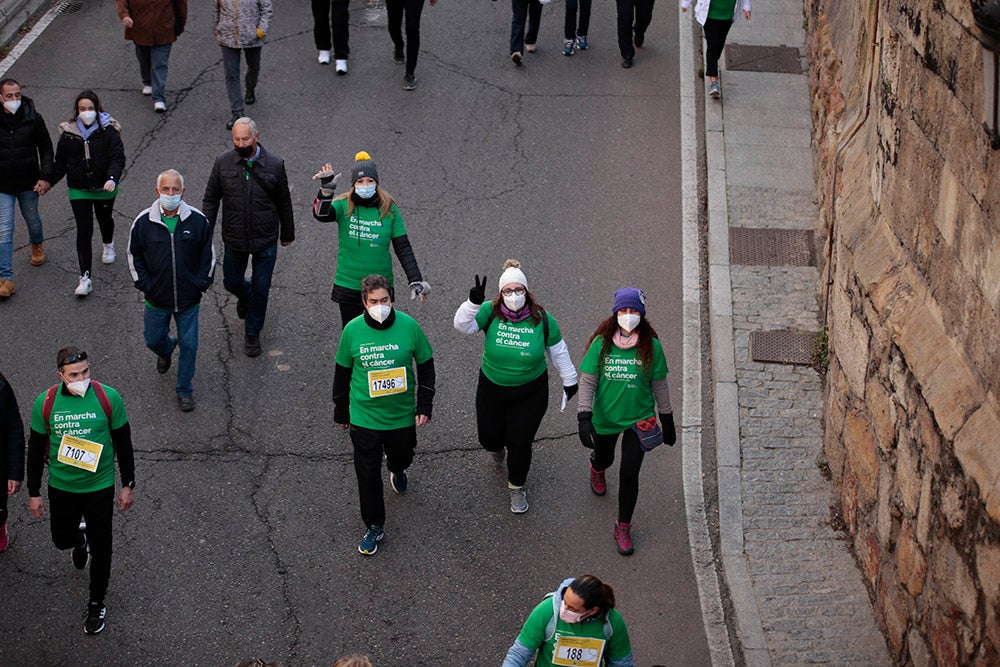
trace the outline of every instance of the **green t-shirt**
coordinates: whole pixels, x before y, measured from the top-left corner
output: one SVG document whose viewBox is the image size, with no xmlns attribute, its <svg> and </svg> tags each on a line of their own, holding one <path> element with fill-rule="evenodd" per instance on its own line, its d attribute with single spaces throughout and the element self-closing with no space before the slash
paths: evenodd
<svg viewBox="0 0 1000 667">
<path fill-rule="evenodd" d="M 603 340 L 599 336 L 591 344 L 580 366 L 581 372 L 598 375 L 597 387 L 594 395 L 592 423 L 596 432 L 603 435 L 622 432 L 638 421 L 655 415 L 655 399 L 649 381 L 666 379 L 668 369 L 660 341 L 654 337 L 652 355 L 653 368 L 650 375 L 644 375 L 637 348 L 624 350 L 612 345 L 602 366 L 599 358 Z"/>
<path fill-rule="evenodd" d="M 390 249 L 391 239 L 407 234 L 400 212 L 394 203 L 385 218 L 380 219 L 378 207 L 354 206 L 351 215 L 347 215 L 348 199 L 335 199 L 331 204 L 335 212 L 338 232 L 337 268 L 333 284 L 352 290 L 360 290 L 361 279 L 372 274 L 384 275 L 393 284 L 393 273 Z"/>
<path fill-rule="evenodd" d="M 548 341 L 544 341 L 544 327 L 541 321 L 535 326 L 529 318 L 516 324 L 494 316 L 485 335 L 482 369 L 488 379 L 500 386 L 520 386 L 538 378 L 545 372 L 547 363 L 545 353 L 546 347 L 554 345 L 563 339 L 554 318 L 546 311 L 545 316 L 548 320 L 549 335 Z M 488 301 L 481 305 L 475 319 L 480 331 L 487 323 L 493 310 L 493 303 Z"/>
<path fill-rule="evenodd" d="M 413 318 L 397 310 L 393 324 L 386 329 L 381 330 L 370 327 L 362 315 L 350 321 L 342 332 L 335 358 L 337 364 L 352 369 L 349 397 L 351 424 L 375 430 L 388 430 L 413 426 L 415 422 L 415 378 L 412 362 L 423 363 L 432 358 L 432 350 L 424 333 Z"/>
<path fill-rule="evenodd" d="M 707 18 L 718 20 L 733 20 L 735 13 L 737 0 L 711 0 L 708 11 Z"/>
<path fill-rule="evenodd" d="M 598 619 L 576 623 L 567 623 L 557 616 L 553 638 L 546 641 L 545 636 L 547 626 L 555 613 L 551 597 L 546 597 L 532 611 L 517 638 L 520 643 L 529 648 L 537 651 L 535 667 L 552 667 L 553 652 L 560 637 L 581 637 L 603 641 L 602 654 L 612 660 L 620 659 L 630 654 L 632 650 L 627 629 L 620 613 L 615 609 L 610 610 L 607 617 L 612 629 L 611 639 L 605 639 L 604 620 Z"/>
<path fill-rule="evenodd" d="M 106 385 L 102 385 L 112 408 L 111 424 L 91 385 L 83 397 L 65 394 L 61 385 L 57 391 L 49 421 L 51 426 L 49 441 L 49 485 L 60 490 L 78 493 L 92 492 L 113 486 L 115 482 L 114 455 L 111 438 L 111 429 L 121 428 L 128 420 L 122 398 L 116 390 Z M 46 392 L 42 392 L 34 402 L 30 428 L 37 433 L 46 433 L 47 427 L 43 417 L 43 408 Z M 78 461 L 92 466 L 96 457 L 96 470 L 92 471 L 69 464 L 63 461 Z M 62 447 L 64 435 L 82 439 L 85 443 L 65 442 L 69 449 Z"/>
<path fill-rule="evenodd" d="M 115 189 L 109 192 L 102 189 L 95 190 L 72 188 L 68 188 L 69 197 L 69 201 L 82 200 L 103 201 L 112 200 L 116 198 L 118 194 L 118 186 L 116 185 Z"/>
</svg>

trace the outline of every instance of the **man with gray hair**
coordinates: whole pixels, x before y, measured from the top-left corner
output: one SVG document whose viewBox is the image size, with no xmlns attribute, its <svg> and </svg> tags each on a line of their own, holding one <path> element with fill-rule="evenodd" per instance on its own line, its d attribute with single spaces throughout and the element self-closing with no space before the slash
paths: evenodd
<svg viewBox="0 0 1000 667">
<path fill-rule="evenodd" d="M 213 228 L 203 214 L 183 201 L 184 179 L 178 171 L 169 168 L 157 177 L 157 200 L 135 218 L 131 229 L 128 253 L 128 262 L 135 286 L 145 295 L 144 338 L 146 346 L 157 355 L 156 371 L 163 375 L 170 368 L 173 349 L 180 347 L 176 388 L 178 408 L 187 413 L 195 408 L 192 383 L 195 371 L 198 342 L 198 319 L 201 296 L 212 285 L 216 260 L 213 242 Z M 172 316 L 176 327 L 176 339 L 168 336 Z"/>
<path fill-rule="evenodd" d="M 259 143 L 259 132 L 254 121 L 247 117 L 236 119 L 232 129 L 234 149 L 226 152 L 216 158 L 204 195 L 203 212 L 214 228 L 221 201 L 222 209 L 222 237 L 225 249 L 223 262 L 224 288 L 237 297 L 236 311 L 239 318 L 245 320 L 245 354 L 251 358 L 261 354 L 260 334 L 264 323 L 279 239 L 282 246 L 289 246 L 294 240 L 294 225 L 293 210 L 284 163 L 281 157 L 264 149 Z M 252 267 L 250 281 L 245 278 L 248 262 Z"/>
</svg>

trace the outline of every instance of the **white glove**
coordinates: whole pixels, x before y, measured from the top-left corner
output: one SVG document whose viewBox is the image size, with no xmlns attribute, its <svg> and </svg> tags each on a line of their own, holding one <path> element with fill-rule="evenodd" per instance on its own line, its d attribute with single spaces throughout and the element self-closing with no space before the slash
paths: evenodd
<svg viewBox="0 0 1000 667">
<path fill-rule="evenodd" d="M 419 296 L 422 304 L 426 301 L 426 297 L 431 291 L 431 287 L 427 281 L 415 281 L 408 284 L 411 291 L 410 299 L 413 300 Z"/>
</svg>

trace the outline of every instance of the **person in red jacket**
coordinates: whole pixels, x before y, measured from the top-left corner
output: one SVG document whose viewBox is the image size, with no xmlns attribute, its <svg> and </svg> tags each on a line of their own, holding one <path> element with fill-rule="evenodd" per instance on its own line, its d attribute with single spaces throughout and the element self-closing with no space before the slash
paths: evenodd
<svg viewBox="0 0 1000 667">
<path fill-rule="evenodd" d="M 184 30 L 187 18 L 187 0 L 117 0 L 117 12 L 125 29 L 125 40 L 133 41 L 143 83 L 142 94 L 153 96 L 155 112 L 166 112 L 165 88 L 168 69 L 168 60 L 172 45 Z"/>
</svg>

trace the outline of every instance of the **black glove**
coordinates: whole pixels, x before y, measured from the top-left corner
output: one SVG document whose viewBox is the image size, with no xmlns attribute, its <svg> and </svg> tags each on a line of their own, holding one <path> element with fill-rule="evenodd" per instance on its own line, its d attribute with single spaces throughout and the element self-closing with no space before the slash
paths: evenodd
<svg viewBox="0 0 1000 667">
<path fill-rule="evenodd" d="M 485 299 L 485 291 L 487 279 L 486 274 L 482 278 L 482 284 L 480 281 L 478 274 L 475 277 L 475 287 L 470 289 L 469 294 L 469 301 L 476 305 L 481 305 Z"/>
<path fill-rule="evenodd" d="M 579 386 L 577 382 L 572 385 L 566 386 L 563 387 L 567 402 L 575 396 L 578 392 Z"/>
<path fill-rule="evenodd" d="M 676 433 L 674 421 L 672 413 L 661 413 L 659 416 L 663 433 L 664 441 L 668 446 L 673 446 L 676 442 Z"/>
<path fill-rule="evenodd" d="M 579 439 L 584 447 L 590 449 L 594 449 L 595 445 L 596 433 L 592 424 L 592 412 L 588 411 L 578 412 L 578 423 Z"/>
</svg>

